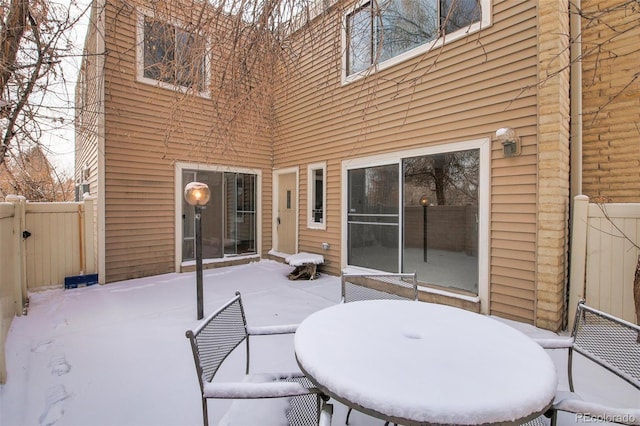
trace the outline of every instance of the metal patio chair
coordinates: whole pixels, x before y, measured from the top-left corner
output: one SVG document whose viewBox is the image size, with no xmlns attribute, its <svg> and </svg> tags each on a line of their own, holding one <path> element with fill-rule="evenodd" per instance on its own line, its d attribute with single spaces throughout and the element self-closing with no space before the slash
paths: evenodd
<svg viewBox="0 0 640 426">
<path fill-rule="evenodd" d="M 630 425 L 640 425 L 640 407 L 612 407 L 583 400 L 574 390 L 574 359 L 576 352 L 609 371 L 640 391 L 640 326 L 626 321 L 586 305 L 584 300 L 578 303 L 573 330 L 569 338 L 557 340 L 537 340 L 546 349 L 566 349 L 568 354 L 568 370 L 569 392 L 562 391 L 558 392 L 551 408 L 546 416 L 551 418 L 551 425 L 556 426 L 558 410 L 584 416 L 585 421 L 605 419 L 609 422 Z"/>
<path fill-rule="evenodd" d="M 417 279 L 417 272 L 411 273 L 341 273 L 341 303 L 345 303 L 368 300 L 418 300 Z M 345 422 L 349 424 L 349 419 L 353 409 L 349 407 Z"/>
<path fill-rule="evenodd" d="M 233 298 L 199 324 L 195 330 L 186 330 L 186 336 L 190 342 L 201 392 L 203 419 L 204 426 L 208 426 L 208 416 L 207 399 L 222 399 L 245 400 L 269 398 L 290 398 L 290 408 L 286 413 L 286 421 L 291 425 L 317 425 L 321 417 L 321 401 L 323 397 L 318 389 L 300 372 L 277 374 L 249 374 L 250 358 L 250 336 L 260 335 L 264 336 L 295 333 L 296 325 L 254 327 L 248 327 L 240 293 Z M 246 363 L 244 380 L 237 382 L 226 382 L 214 381 L 215 376 L 226 359 L 244 340 L 246 344 Z M 330 418 L 329 413 L 324 413 L 322 419 Z"/>
</svg>

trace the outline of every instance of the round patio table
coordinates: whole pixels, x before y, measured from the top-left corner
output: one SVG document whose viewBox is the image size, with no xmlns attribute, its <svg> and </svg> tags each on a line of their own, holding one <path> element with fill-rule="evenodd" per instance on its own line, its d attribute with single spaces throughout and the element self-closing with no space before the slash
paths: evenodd
<svg viewBox="0 0 640 426">
<path fill-rule="evenodd" d="M 554 363 L 540 346 L 520 331 L 490 317 L 447 306 L 423 302 L 388 300 L 372 300 L 335 305 L 312 314 L 299 325 L 294 338 L 296 358 L 301 369 L 324 393 L 347 406 L 387 421 L 405 425 L 436 425 L 519 424 L 535 418 L 548 409 L 556 393 L 557 379 Z"/>
</svg>

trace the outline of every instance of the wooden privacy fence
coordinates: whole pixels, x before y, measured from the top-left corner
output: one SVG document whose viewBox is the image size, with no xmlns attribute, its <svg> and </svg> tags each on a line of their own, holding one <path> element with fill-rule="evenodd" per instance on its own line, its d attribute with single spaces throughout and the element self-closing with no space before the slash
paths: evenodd
<svg viewBox="0 0 640 426">
<path fill-rule="evenodd" d="M 7 196 L 6 202 L 0 203 L 0 383 L 6 382 L 5 351 L 5 339 L 14 315 L 22 315 L 28 300 L 28 292 L 49 288 L 64 288 L 65 277 L 96 273 L 96 260 L 94 200 L 88 197 L 82 202 L 48 203 L 34 203 L 26 202 L 23 196 Z"/>
<path fill-rule="evenodd" d="M 589 203 L 589 197 L 581 195 L 575 197 L 573 214 L 569 303 L 569 319 L 573 321 L 572 314 L 579 300 L 585 298 L 589 305 L 633 323 L 637 322 L 633 285 L 636 267 L 638 262 L 640 239 L 640 203 L 621 203 L 611 204 Z"/>
</svg>

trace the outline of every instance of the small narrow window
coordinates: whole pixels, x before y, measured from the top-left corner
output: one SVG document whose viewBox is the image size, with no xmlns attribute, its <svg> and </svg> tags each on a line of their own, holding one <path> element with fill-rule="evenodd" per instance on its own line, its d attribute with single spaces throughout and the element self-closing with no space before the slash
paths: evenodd
<svg viewBox="0 0 640 426">
<path fill-rule="evenodd" d="M 308 207 L 307 211 L 308 217 L 308 227 L 318 229 L 326 229 L 326 163 L 317 163 L 308 166 L 308 198 L 307 203 Z"/>
</svg>

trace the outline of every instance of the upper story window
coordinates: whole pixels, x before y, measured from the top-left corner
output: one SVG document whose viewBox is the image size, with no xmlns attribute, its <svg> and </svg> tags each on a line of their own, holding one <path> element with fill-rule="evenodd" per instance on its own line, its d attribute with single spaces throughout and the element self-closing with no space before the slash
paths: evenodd
<svg viewBox="0 0 640 426">
<path fill-rule="evenodd" d="M 489 24 L 490 10 L 490 0 L 365 0 L 346 15 L 345 36 L 346 51 L 345 60 L 345 77 L 358 75 L 373 65 L 399 61 L 419 54 L 439 43 L 456 39 Z"/>
<path fill-rule="evenodd" d="M 207 67 L 206 40 L 202 35 L 187 31 L 171 23 L 165 22 L 148 15 L 140 15 L 139 34 L 139 40 L 138 79 L 148 83 L 161 85 L 168 88 L 192 89 L 199 93 L 205 92 L 206 88 Z"/>
</svg>

